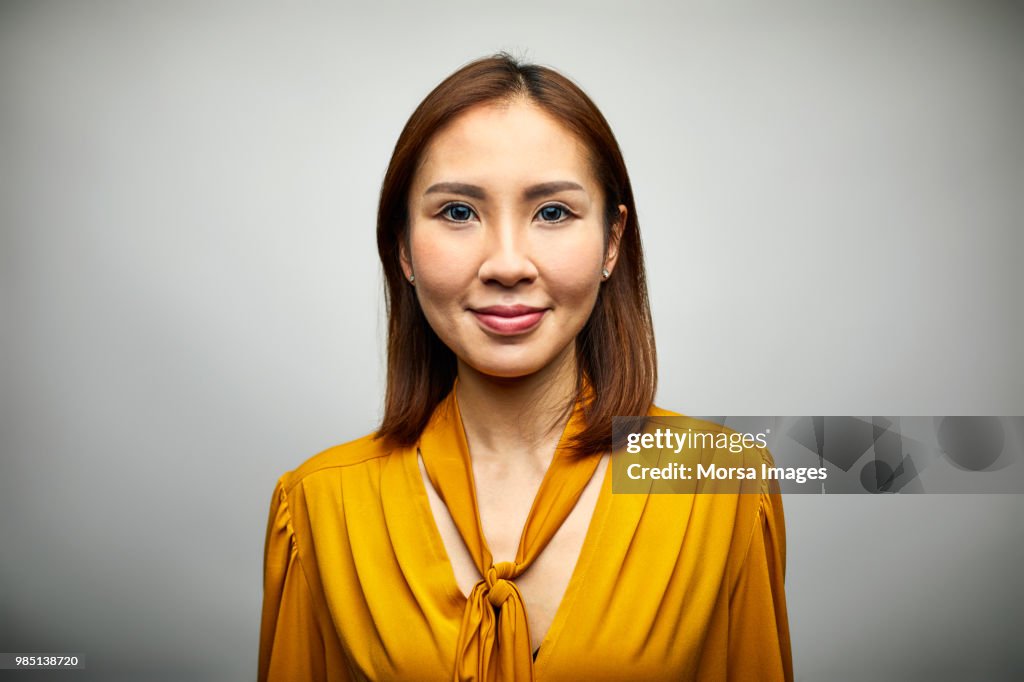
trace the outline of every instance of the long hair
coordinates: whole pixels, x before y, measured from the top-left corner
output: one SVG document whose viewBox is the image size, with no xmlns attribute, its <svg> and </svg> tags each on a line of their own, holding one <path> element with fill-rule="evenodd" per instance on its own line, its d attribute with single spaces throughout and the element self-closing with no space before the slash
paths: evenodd
<svg viewBox="0 0 1024 682">
<path fill-rule="evenodd" d="M 611 226 L 618 218 L 618 205 L 625 205 L 629 211 L 619 239 L 619 253 L 614 276 L 602 283 L 590 318 L 576 338 L 577 374 L 575 399 L 581 398 L 587 382 L 594 396 L 583 407 L 586 426 L 569 446 L 579 456 L 607 451 L 612 445 L 612 416 L 645 415 L 654 400 L 657 377 L 656 354 L 638 222 L 631 185 L 619 146 L 605 118 L 586 94 L 568 78 L 547 67 L 523 63 L 503 52 L 466 64 L 440 83 L 417 107 L 399 136 L 382 184 L 377 217 L 377 244 L 385 278 L 388 321 L 386 393 L 383 420 L 375 436 L 404 447 L 416 443 L 435 409 L 452 388 L 458 370 L 455 354 L 435 335 L 401 269 L 399 245 L 409 238 L 408 195 L 417 165 L 431 138 L 462 112 L 478 105 L 524 98 L 556 118 L 581 141 L 589 153 L 593 171 L 603 191 L 605 206 L 605 245 L 611 237 Z"/>
</svg>

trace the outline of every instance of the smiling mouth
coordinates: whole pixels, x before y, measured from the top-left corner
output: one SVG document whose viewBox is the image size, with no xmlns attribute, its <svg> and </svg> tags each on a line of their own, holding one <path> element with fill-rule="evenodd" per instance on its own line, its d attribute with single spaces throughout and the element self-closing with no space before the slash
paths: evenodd
<svg viewBox="0 0 1024 682">
<path fill-rule="evenodd" d="M 502 335 L 515 335 L 529 332 L 539 324 L 547 309 L 518 305 L 512 306 L 494 306 L 470 310 L 481 324 L 490 331 Z"/>
</svg>

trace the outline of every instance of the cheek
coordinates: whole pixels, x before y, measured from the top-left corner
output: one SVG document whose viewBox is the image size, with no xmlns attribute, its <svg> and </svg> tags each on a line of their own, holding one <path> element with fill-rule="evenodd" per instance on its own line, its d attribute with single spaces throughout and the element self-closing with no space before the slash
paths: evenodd
<svg viewBox="0 0 1024 682">
<path fill-rule="evenodd" d="M 584 302 L 596 297 L 600 284 L 600 269 L 602 265 L 602 247 L 600 241 L 586 240 L 571 245 L 565 244 L 558 248 L 549 250 L 545 254 L 542 269 L 553 293 L 565 302 Z"/>
<path fill-rule="evenodd" d="M 548 284 L 554 294 L 565 302 L 576 301 L 582 301 L 592 296 L 596 296 L 599 282 L 588 263 L 586 264 L 568 264 L 558 263 L 546 269 Z"/>
<path fill-rule="evenodd" d="M 475 256 L 470 249 L 455 240 L 413 229 L 410 242 L 418 292 L 421 300 L 433 305 L 442 305 L 447 301 L 456 302 L 466 290 L 468 282 L 472 280 L 478 269 Z"/>
</svg>

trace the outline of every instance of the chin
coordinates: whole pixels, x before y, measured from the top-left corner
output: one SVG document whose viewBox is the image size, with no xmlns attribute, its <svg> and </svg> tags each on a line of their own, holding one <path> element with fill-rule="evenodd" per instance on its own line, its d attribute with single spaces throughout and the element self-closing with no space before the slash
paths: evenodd
<svg viewBox="0 0 1024 682">
<path fill-rule="evenodd" d="M 467 357 L 463 361 L 475 371 L 483 375 L 499 379 L 515 379 L 529 376 L 539 371 L 545 367 L 545 363 L 541 361 L 522 358 L 510 359 Z"/>
<path fill-rule="evenodd" d="M 528 377 L 550 368 L 561 359 L 562 355 L 558 353 L 545 354 L 529 353 L 508 354 L 502 358 L 501 354 L 467 355 L 462 357 L 462 362 L 480 374 L 497 379 L 505 379 L 510 380 Z"/>
<path fill-rule="evenodd" d="M 506 379 L 510 380 L 522 378 L 529 376 L 539 371 L 540 367 L 507 366 L 489 366 L 471 365 L 476 371 L 485 376 L 497 379 Z"/>
</svg>

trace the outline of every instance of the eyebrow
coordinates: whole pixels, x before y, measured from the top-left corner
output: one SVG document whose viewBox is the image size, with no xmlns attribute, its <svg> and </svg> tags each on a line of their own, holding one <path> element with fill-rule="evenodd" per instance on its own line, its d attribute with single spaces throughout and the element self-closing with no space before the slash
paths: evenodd
<svg viewBox="0 0 1024 682">
<path fill-rule="evenodd" d="M 570 181 L 553 181 L 534 185 L 525 189 L 522 196 L 524 200 L 533 200 L 562 191 L 572 190 L 585 191 L 583 187 L 577 183 Z M 441 182 L 428 187 L 424 194 L 439 193 L 448 193 L 459 194 L 484 201 L 488 197 L 483 188 L 472 184 L 452 182 Z"/>
<path fill-rule="evenodd" d="M 568 191 L 572 190 L 585 191 L 583 187 L 575 182 L 567 181 L 551 181 L 553 182 L 542 183 L 526 188 L 523 193 L 524 200 L 533 200 L 562 191 Z"/>
</svg>

